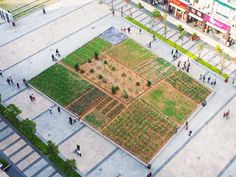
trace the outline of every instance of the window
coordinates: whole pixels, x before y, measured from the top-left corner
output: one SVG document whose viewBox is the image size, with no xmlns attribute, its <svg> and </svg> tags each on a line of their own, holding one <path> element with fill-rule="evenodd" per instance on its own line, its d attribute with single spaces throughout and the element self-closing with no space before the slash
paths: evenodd
<svg viewBox="0 0 236 177">
<path fill-rule="evenodd" d="M 223 16 L 228 18 L 230 16 L 230 12 L 231 10 L 229 8 L 219 4 L 217 6 L 217 13 Z"/>
</svg>

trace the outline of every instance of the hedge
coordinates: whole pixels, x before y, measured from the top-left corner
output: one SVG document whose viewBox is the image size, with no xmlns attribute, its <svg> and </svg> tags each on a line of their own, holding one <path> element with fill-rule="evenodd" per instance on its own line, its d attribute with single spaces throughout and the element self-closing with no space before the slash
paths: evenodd
<svg viewBox="0 0 236 177">
<path fill-rule="evenodd" d="M 209 69 L 223 77 L 225 79 L 227 79 L 229 77 L 228 74 L 224 73 L 221 72 L 221 70 L 212 65 L 206 61 L 198 57 L 186 49 L 174 42 L 166 38 L 160 34 L 144 25 L 138 21 L 130 17 L 126 16 L 125 19 L 126 19 L 139 27 L 155 36 L 166 43 L 175 48 L 186 55 L 199 63 L 203 65 Z"/>
<path fill-rule="evenodd" d="M 17 115 L 22 112 L 16 107 L 16 106 L 12 104 L 6 107 L 6 109 L 1 103 L 0 106 L 0 114 L 2 114 L 16 129 L 32 143 L 41 153 L 49 157 L 50 160 L 54 163 L 56 167 L 60 170 L 66 175 L 70 177 L 82 177 L 73 169 L 68 169 L 68 167 L 65 161 L 58 155 L 53 154 L 48 154 L 48 147 L 39 137 L 34 134 L 28 134 L 23 130 L 20 128 L 21 122 L 18 118 L 17 120 Z M 10 106 L 10 110 L 9 108 Z"/>
</svg>

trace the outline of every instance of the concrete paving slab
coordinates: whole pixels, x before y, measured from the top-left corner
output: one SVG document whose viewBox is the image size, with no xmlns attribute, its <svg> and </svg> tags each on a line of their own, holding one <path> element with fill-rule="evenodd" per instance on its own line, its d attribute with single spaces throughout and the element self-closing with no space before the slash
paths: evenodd
<svg viewBox="0 0 236 177">
<path fill-rule="evenodd" d="M 29 146 L 27 146 L 25 147 L 15 154 L 10 158 L 14 163 L 16 163 L 26 156 L 27 155 L 33 151 L 33 149 Z"/>
<path fill-rule="evenodd" d="M 36 173 L 41 169 L 45 167 L 45 166 L 49 164 L 43 159 L 40 159 L 40 160 L 35 163 L 35 164 L 31 166 L 26 170 L 24 172 L 27 177 L 31 177 L 32 176 Z"/>
<path fill-rule="evenodd" d="M 4 149 L 4 153 L 8 156 L 9 156 L 15 152 L 27 143 L 22 139 L 19 141 L 18 141 L 14 144 L 5 150 Z"/>
<path fill-rule="evenodd" d="M 2 141 L 0 143 L 0 150 L 4 149 L 5 148 L 11 144 L 12 143 L 19 139 L 19 135 L 15 133 L 11 135 Z"/>
<path fill-rule="evenodd" d="M 67 158 L 71 159 L 75 159 L 78 169 L 84 173 L 86 173 L 92 168 L 99 162 L 115 149 L 115 146 L 106 140 L 89 128 L 87 127 L 84 128 L 69 139 L 59 146 L 59 149 L 62 155 Z M 77 144 L 81 146 L 81 149 L 82 157 L 79 157 L 75 152 L 76 146 Z"/>
<path fill-rule="evenodd" d="M 3 128 L 7 127 L 6 123 L 2 121 L 1 123 L 0 121 L 0 130 L 5 129 Z"/>
<path fill-rule="evenodd" d="M 28 157 L 19 163 L 17 165 L 18 168 L 23 171 L 24 170 L 28 167 L 34 162 L 40 158 L 40 155 L 36 152 L 35 152 Z"/>
<path fill-rule="evenodd" d="M 10 135 L 13 131 L 10 127 L 9 127 L 5 129 L 0 132 L 0 141 L 4 139 Z"/>
<path fill-rule="evenodd" d="M 88 177 L 109 177 L 113 176 L 128 177 L 143 177 L 147 175 L 148 174 L 148 170 L 141 164 L 135 160 L 126 153 L 121 150 L 119 150 L 99 166 L 90 174 L 89 173 Z M 116 167 L 113 169 L 109 168 L 111 167 Z"/>
<path fill-rule="evenodd" d="M 19 116 L 24 119 L 28 118 L 31 119 L 32 119 L 49 108 L 55 104 L 48 100 L 40 94 L 30 88 L 28 88 L 19 94 L 6 101 L 6 104 L 15 104 L 22 112 Z M 37 101 L 32 102 L 29 97 L 32 93 L 35 96 L 36 100 Z"/>
<path fill-rule="evenodd" d="M 61 108 L 61 113 L 58 113 L 56 105 L 52 110 L 53 113 L 51 115 L 49 111 L 48 111 L 43 114 L 33 121 L 37 122 L 36 123 L 37 127 L 37 133 L 47 141 L 50 140 L 57 144 L 58 144 L 67 138 L 82 127 L 83 125 L 82 123 L 78 123 L 71 125 L 69 123 L 68 118 L 72 115 L 70 115 L 62 109 Z"/>
<path fill-rule="evenodd" d="M 55 172 L 54 168 L 53 168 L 50 166 L 47 167 L 47 168 L 42 171 L 37 175 L 35 176 L 38 177 L 48 177 Z"/>
</svg>

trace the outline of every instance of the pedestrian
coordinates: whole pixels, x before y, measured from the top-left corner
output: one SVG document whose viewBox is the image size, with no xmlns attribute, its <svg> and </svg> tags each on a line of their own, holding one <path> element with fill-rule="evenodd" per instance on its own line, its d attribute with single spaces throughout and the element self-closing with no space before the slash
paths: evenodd
<svg viewBox="0 0 236 177">
<path fill-rule="evenodd" d="M 223 118 L 226 118 L 226 112 L 223 113 Z"/>
<path fill-rule="evenodd" d="M 69 117 L 69 122 L 72 126 L 73 122 L 73 121 L 71 117 Z"/>
<path fill-rule="evenodd" d="M 32 95 L 29 96 L 31 103 L 33 100 Z"/>
<path fill-rule="evenodd" d="M 214 81 L 212 80 L 210 84 L 212 87 L 214 85 Z"/>
<path fill-rule="evenodd" d="M 31 98 L 32 100 L 30 101 L 35 101 L 36 99 L 34 95 L 32 94 L 31 93 Z"/>
<path fill-rule="evenodd" d="M 203 84 L 205 81 L 205 74 L 203 77 Z"/>
<path fill-rule="evenodd" d="M 202 80 L 202 74 L 200 74 L 200 76 L 199 80 Z"/>
<path fill-rule="evenodd" d="M 128 28 L 128 32 L 129 34 L 131 30 L 129 26 Z"/>
<path fill-rule="evenodd" d="M 148 177 L 152 177 L 152 172 L 149 172 L 147 176 Z"/>
<path fill-rule="evenodd" d="M 192 131 L 190 129 L 188 136 L 191 136 L 192 135 Z"/>
<path fill-rule="evenodd" d="M 155 35 L 153 35 L 153 41 L 157 40 L 156 39 Z"/>
<path fill-rule="evenodd" d="M 151 42 L 148 43 L 148 48 L 151 48 Z"/>
<path fill-rule="evenodd" d="M 126 28 L 124 27 L 123 31 L 124 29 L 124 33 L 126 33 Z"/>
<path fill-rule="evenodd" d="M 75 146 L 78 147 L 75 149 L 80 150 L 80 145 Z"/>
<path fill-rule="evenodd" d="M 186 72 L 189 73 L 189 67 L 187 67 Z"/>
<path fill-rule="evenodd" d="M 3 74 L 1 68 L 0 71 L 0 76 L 3 77 Z"/>
<path fill-rule="evenodd" d="M 28 87 L 28 83 L 26 79 L 22 79 L 24 84 L 25 84 L 26 87 Z"/>
<path fill-rule="evenodd" d="M 52 53 L 51 59 L 52 57 L 52 61 L 57 61 L 57 60 L 53 54 Z"/>
<path fill-rule="evenodd" d="M 181 63 L 181 61 L 179 59 L 177 66 L 180 67 Z"/>
<path fill-rule="evenodd" d="M 60 107 L 58 105 L 57 109 L 59 113 L 61 112 Z"/>
<path fill-rule="evenodd" d="M 215 78 L 214 85 L 215 87 L 216 85 L 216 80 Z"/>
<path fill-rule="evenodd" d="M 174 51 L 174 49 L 171 50 L 171 54 L 173 57 Z"/>
<path fill-rule="evenodd" d="M 141 31 L 143 30 L 139 29 L 139 33 L 141 36 Z"/>
<path fill-rule="evenodd" d="M 185 130 L 188 130 L 188 121 L 186 121 L 185 126 Z"/>
<path fill-rule="evenodd" d="M 175 53 L 178 55 L 178 50 L 176 49 Z"/>
<path fill-rule="evenodd" d="M 208 82 L 209 85 L 211 78 L 209 75 L 208 79 L 207 83 Z"/>
<path fill-rule="evenodd" d="M 14 83 L 11 77 L 9 77 L 10 81 L 10 84 L 13 84 Z"/>
<path fill-rule="evenodd" d="M 10 78 L 8 76 L 7 81 L 7 82 L 10 86 L 11 85 Z"/>
<path fill-rule="evenodd" d="M 56 56 L 60 57 L 60 53 L 58 49 L 56 49 Z"/>
<path fill-rule="evenodd" d="M 190 63 L 189 61 L 187 67 L 189 68 L 190 67 Z"/>
<path fill-rule="evenodd" d="M 44 7 L 43 10 L 43 14 L 46 14 L 46 11 Z"/>
<path fill-rule="evenodd" d="M 50 107 L 49 110 L 50 114 L 52 114 L 52 109 Z"/>
<path fill-rule="evenodd" d="M 184 61 L 184 71 L 186 68 L 186 61 Z"/>
<path fill-rule="evenodd" d="M 19 83 L 16 83 L 18 89 L 20 89 L 20 87 Z"/>
<path fill-rule="evenodd" d="M 115 12 L 116 11 L 112 10 L 112 15 L 115 16 Z"/>
<path fill-rule="evenodd" d="M 230 110 L 228 110 L 226 114 L 226 119 L 230 119 Z"/>
</svg>

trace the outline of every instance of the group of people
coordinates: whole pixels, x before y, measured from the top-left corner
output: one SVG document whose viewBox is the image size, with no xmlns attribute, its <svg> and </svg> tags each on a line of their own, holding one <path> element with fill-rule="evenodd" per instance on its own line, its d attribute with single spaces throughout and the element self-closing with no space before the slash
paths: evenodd
<svg viewBox="0 0 236 177">
<path fill-rule="evenodd" d="M 199 80 L 201 80 L 204 84 L 206 82 L 207 83 L 214 87 L 215 85 L 216 87 L 216 79 L 213 79 L 209 76 L 207 79 L 205 75 L 200 74 L 200 76 Z"/>
<path fill-rule="evenodd" d="M 60 58 L 59 57 L 61 56 L 59 50 L 57 49 L 56 48 L 55 55 L 53 54 L 51 55 L 52 61 L 57 61 L 57 58 L 56 57 Z"/>
<path fill-rule="evenodd" d="M 74 118 L 70 117 L 69 117 L 69 123 L 72 125 L 78 121 Z M 79 120 L 80 122 L 80 117 Z"/>
<path fill-rule="evenodd" d="M 184 126 L 185 130 L 188 130 L 189 128 L 189 124 L 187 120 Z M 190 130 L 189 129 L 188 136 L 191 136 L 192 135 L 192 131 Z"/>
<path fill-rule="evenodd" d="M 131 28 L 130 27 L 126 28 L 122 26 L 121 29 L 122 32 L 126 33 L 126 30 L 129 34 L 131 30 Z"/>
<path fill-rule="evenodd" d="M 15 84 L 14 83 L 14 82 L 11 76 L 7 77 L 6 81 L 8 84 L 9 85 L 14 85 L 12 86 L 16 85 L 17 88 L 20 89 L 20 83 L 18 82 Z M 23 85 L 24 83 L 26 87 L 28 87 L 28 83 L 26 79 L 21 80 L 23 81 Z M 0 75 L 3 77 L 2 71 Z"/>
<path fill-rule="evenodd" d="M 187 73 L 189 73 L 189 70 L 191 65 L 189 61 L 189 59 L 187 63 L 185 60 L 182 66 L 181 65 L 181 61 L 179 60 L 177 65 L 179 69 L 180 67 L 182 70 L 186 70 Z"/>
<path fill-rule="evenodd" d="M 36 99 L 34 95 L 32 93 L 29 97 L 31 102 L 37 101 L 36 100 Z"/>
<path fill-rule="evenodd" d="M 59 106 L 57 108 L 58 113 L 61 113 L 61 110 Z M 52 108 L 50 106 L 49 110 L 50 114 L 54 113 L 52 112 Z"/>
</svg>

